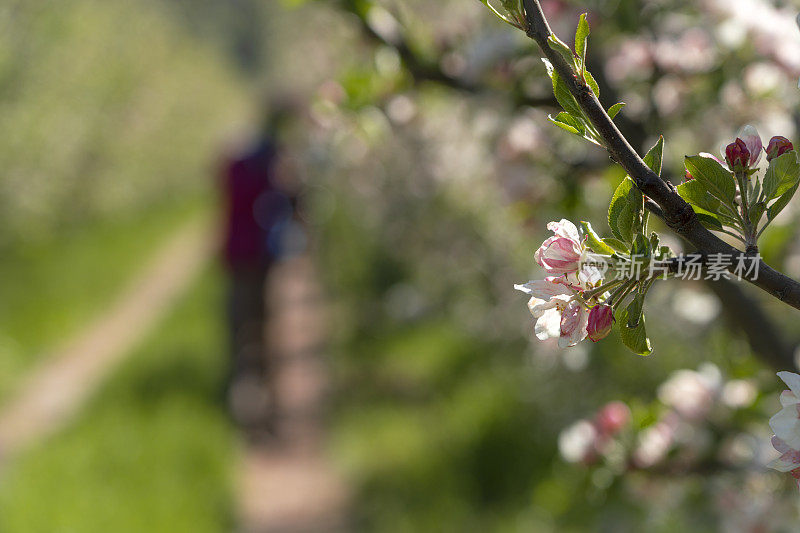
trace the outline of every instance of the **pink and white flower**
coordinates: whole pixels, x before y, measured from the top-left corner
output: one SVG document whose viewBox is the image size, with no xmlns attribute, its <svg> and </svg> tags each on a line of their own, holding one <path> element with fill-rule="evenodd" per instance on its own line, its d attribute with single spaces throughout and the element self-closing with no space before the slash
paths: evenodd
<svg viewBox="0 0 800 533">
<path fill-rule="evenodd" d="M 772 445 L 782 455 L 770 463 L 769 467 L 782 472 L 790 472 L 797 481 L 800 488 L 800 375 L 784 371 L 777 374 L 790 388 L 782 392 L 780 398 L 782 409 L 770 419 L 769 424 L 775 434 L 772 438 Z"/>
<path fill-rule="evenodd" d="M 658 387 L 658 397 L 666 405 L 672 408 L 685 419 L 692 421 L 698 421 L 704 418 L 711 409 L 721 389 L 722 383 L 722 376 L 718 368 L 714 364 L 704 363 L 697 371 L 686 369 L 681 369 L 673 372 L 669 379 Z"/>
<path fill-rule="evenodd" d="M 784 390 L 780 397 L 780 401 L 783 407 L 780 411 L 770 419 L 769 424 L 776 436 L 789 446 L 790 448 L 800 450 L 800 375 L 793 373 L 784 371 L 777 374 L 789 387 L 790 390 Z"/>
<path fill-rule="evenodd" d="M 737 138 L 743 140 L 750 154 L 749 165 L 750 168 L 754 167 L 760 160 L 762 156 L 763 144 L 758 132 L 754 126 L 750 125 L 746 125 L 737 133 Z"/>
<path fill-rule="evenodd" d="M 800 488 L 800 451 L 792 448 L 776 435 L 771 438 L 772 446 L 782 455 L 768 464 L 769 467 L 781 472 L 790 472 L 798 481 L 798 485 Z"/>
<path fill-rule="evenodd" d="M 536 320 L 534 331 L 538 339 L 558 338 L 560 348 L 574 346 L 587 337 L 588 311 L 581 302 L 573 299 L 577 292 L 582 291 L 584 287 L 572 284 L 564 277 L 549 277 L 542 280 L 536 280 L 520 285 L 515 285 L 515 289 L 522 291 L 531 296 L 528 305 L 530 312 Z"/>
<path fill-rule="evenodd" d="M 606 265 L 601 256 L 594 254 L 586 247 L 576 226 L 565 218 L 558 222 L 550 222 L 547 227 L 555 234 L 548 238 L 534 254 L 536 262 L 546 270 L 551 276 L 519 285 L 514 288 L 531 296 L 528 306 L 536 321 L 534 331 L 538 339 L 558 338 L 559 347 L 568 347 L 576 345 L 587 337 L 587 327 L 589 320 L 589 309 L 579 296 L 585 290 L 597 287 L 602 283 Z"/>
<path fill-rule="evenodd" d="M 576 226 L 568 220 L 562 219 L 561 221 L 548 223 L 547 228 L 555 234 L 548 238 L 534 254 L 535 261 L 550 274 L 567 274 L 579 271 L 586 249 Z"/>
</svg>

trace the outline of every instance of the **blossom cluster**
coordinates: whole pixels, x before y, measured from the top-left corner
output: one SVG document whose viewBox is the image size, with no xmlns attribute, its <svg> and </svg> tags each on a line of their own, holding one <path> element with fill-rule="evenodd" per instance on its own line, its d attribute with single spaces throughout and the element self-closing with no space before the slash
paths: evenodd
<svg viewBox="0 0 800 533">
<path fill-rule="evenodd" d="M 610 306 L 597 303 L 597 298 L 584 298 L 603 283 L 602 271 L 589 259 L 591 253 L 575 225 L 566 219 L 556 222 L 550 222 L 547 227 L 555 234 L 547 239 L 534 254 L 534 259 L 550 276 L 514 287 L 529 295 L 528 309 L 536 320 L 534 331 L 538 339 L 558 338 L 560 348 L 574 346 L 588 337 L 595 342 L 610 334 L 614 318 Z"/>
<path fill-rule="evenodd" d="M 675 450 L 676 459 L 685 464 L 705 457 L 711 447 L 713 435 L 706 427 L 710 419 L 716 424 L 724 424 L 736 410 L 751 406 L 757 397 L 756 387 L 750 380 L 734 379 L 726 381 L 717 366 L 706 362 L 698 370 L 682 369 L 675 372 L 657 389 L 658 399 L 665 408 L 653 423 L 637 431 L 627 404 L 618 401 L 605 405 L 592 420 L 579 420 L 563 430 L 559 437 L 559 450 L 565 461 L 590 465 L 601 462 L 621 474 L 630 469 L 647 469 L 666 461 Z M 601 423 L 611 412 L 614 420 L 624 420 L 624 423 L 609 426 Z M 733 458 L 726 455 L 723 445 L 720 460 L 731 462 Z M 621 430 L 626 427 L 630 429 L 623 434 Z"/>
</svg>

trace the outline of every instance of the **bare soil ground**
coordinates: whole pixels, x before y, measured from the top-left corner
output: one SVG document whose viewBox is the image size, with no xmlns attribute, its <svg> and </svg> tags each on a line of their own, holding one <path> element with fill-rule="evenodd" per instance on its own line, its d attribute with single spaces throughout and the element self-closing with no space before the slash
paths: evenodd
<svg viewBox="0 0 800 533">
<path fill-rule="evenodd" d="M 325 304 L 312 262 L 305 256 L 284 262 L 275 268 L 269 281 L 270 320 L 268 326 L 268 337 L 273 355 L 277 360 L 279 409 L 278 430 L 279 439 L 247 446 L 241 466 L 239 490 L 241 531 L 251 533 L 279 533 L 347 531 L 347 511 L 348 494 L 345 486 L 326 456 L 325 447 L 325 407 L 327 388 L 325 360 Z"/>
</svg>

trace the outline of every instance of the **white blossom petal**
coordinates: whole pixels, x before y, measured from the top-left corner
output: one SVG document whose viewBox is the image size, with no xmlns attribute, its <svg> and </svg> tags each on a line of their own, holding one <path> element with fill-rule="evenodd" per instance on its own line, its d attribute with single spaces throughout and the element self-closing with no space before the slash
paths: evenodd
<svg viewBox="0 0 800 533">
<path fill-rule="evenodd" d="M 567 335 L 559 335 L 559 347 L 564 348 L 574 346 L 585 339 L 588 335 L 587 331 L 588 321 L 588 311 L 581 306 L 578 315 L 578 325 L 571 330 Z"/>
<path fill-rule="evenodd" d="M 796 405 L 791 405 L 784 408 L 769 420 L 769 424 L 776 436 L 785 442 L 791 449 L 800 449 L 800 420 L 798 417 L 798 410 Z"/>
<path fill-rule="evenodd" d="M 761 157 L 763 146 L 761 139 L 755 127 L 751 125 L 747 125 L 740 129 L 737 135 L 738 138 L 742 139 L 750 152 L 750 165 L 751 167 L 757 164 Z"/>
<path fill-rule="evenodd" d="M 796 397 L 800 398 L 800 375 L 790 372 L 786 371 L 782 371 L 777 373 L 778 377 L 785 382 L 792 392 Z"/>
<path fill-rule="evenodd" d="M 543 313 L 550 309 L 557 308 L 558 306 L 563 304 L 563 300 L 561 300 L 554 298 L 550 300 L 545 300 L 534 298 L 529 299 L 528 307 L 532 315 L 537 319 L 542 316 Z"/>
<path fill-rule="evenodd" d="M 800 403 L 800 399 L 793 393 L 789 390 L 784 390 L 780 395 L 780 402 L 782 406 L 787 406 L 794 405 Z"/>
<path fill-rule="evenodd" d="M 796 469 L 800 467 L 800 463 L 796 463 L 790 460 L 785 459 L 783 455 L 767 464 L 767 467 L 774 469 L 781 472 L 789 472 Z"/>
<path fill-rule="evenodd" d="M 571 295 L 572 293 L 566 285 L 548 280 L 534 280 L 521 285 L 519 284 L 514 285 L 515 289 L 523 292 L 541 300 L 548 300 L 553 297 L 561 295 Z"/>
<path fill-rule="evenodd" d="M 553 231 L 557 237 L 564 237 L 579 243 L 581 239 L 580 234 L 576 226 L 570 221 L 566 219 L 562 219 L 558 222 L 550 222 L 547 226 L 548 230 Z"/>
<path fill-rule="evenodd" d="M 539 317 L 535 325 L 534 331 L 538 339 L 543 340 L 560 336 L 561 313 L 554 307 L 543 312 Z"/>
<path fill-rule="evenodd" d="M 775 450 L 782 454 L 788 453 L 791 449 L 785 442 L 775 435 L 771 439 L 771 443 Z"/>
</svg>

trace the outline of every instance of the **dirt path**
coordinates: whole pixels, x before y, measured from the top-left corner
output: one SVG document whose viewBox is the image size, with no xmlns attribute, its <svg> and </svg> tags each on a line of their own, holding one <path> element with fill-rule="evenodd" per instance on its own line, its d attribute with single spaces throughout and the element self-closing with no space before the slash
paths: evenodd
<svg viewBox="0 0 800 533">
<path fill-rule="evenodd" d="M 58 430 L 71 420 L 88 396 L 122 358 L 131 353 L 133 345 L 159 322 L 172 303 L 191 283 L 212 254 L 215 240 L 209 233 L 208 224 L 196 221 L 178 231 L 159 251 L 114 303 L 109 306 L 105 315 L 53 353 L 43 359 L 41 366 L 32 373 L 17 393 L 0 412 L 0 459 L 13 454 L 33 442 L 44 438 Z"/>
<path fill-rule="evenodd" d="M 281 398 L 279 432 L 283 437 L 279 442 L 261 446 L 249 445 L 245 451 L 240 473 L 239 494 L 241 531 L 249 533 L 335 532 L 348 530 L 346 520 L 347 491 L 325 455 L 324 411 L 327 383 L 324 357 L 325 323 L 325 306 L 313 266 L 307 258 L 295 258 L 275 268 L 269 283 L 271 318 L 268 329 L 271 346 L 278 358 L 278 391 Z"/>
</svg>

